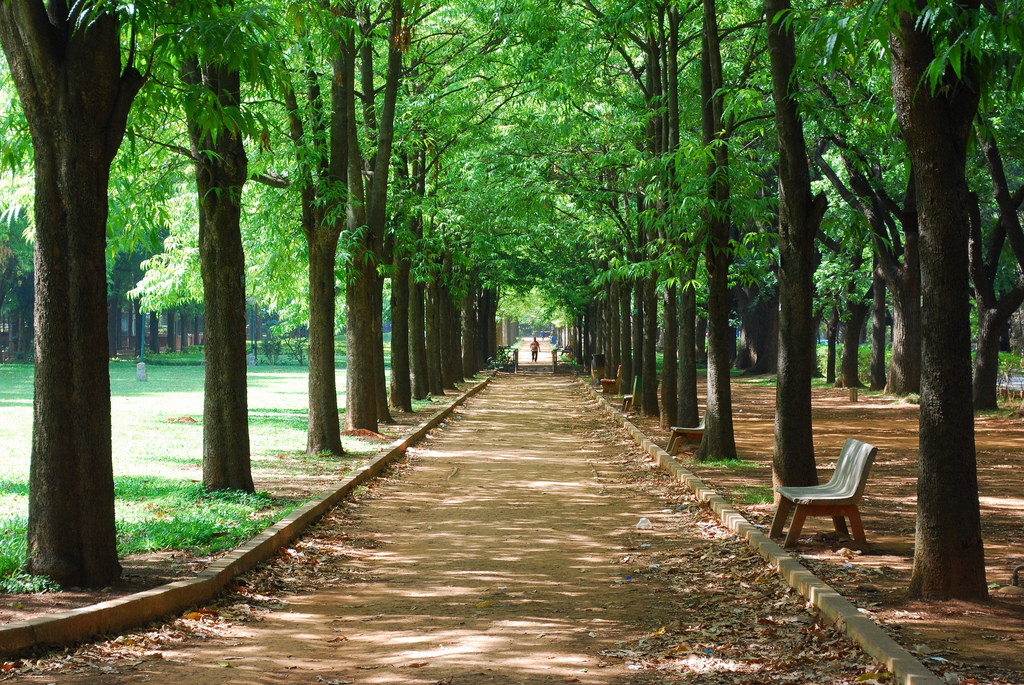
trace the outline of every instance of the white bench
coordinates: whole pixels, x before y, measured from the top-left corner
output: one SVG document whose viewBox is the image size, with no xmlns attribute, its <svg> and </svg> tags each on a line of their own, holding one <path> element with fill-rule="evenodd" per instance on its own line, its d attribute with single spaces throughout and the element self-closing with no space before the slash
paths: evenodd
<svg viewBox="0 0 1024 685">
<path fill-rule="evenodd" d="M 861 543 L 867 543 L 858 508 L 865 487 L 866 481 L 877 452 L 877 447 L 848 437 L 839 457 L 832 478 L 824 485 L 801 487 L 789 487 L 783 486 L 776 488 L 781 497 L 771 528 L 770 537 L 781 536 L 790 509 L 795 505 L 793 520 L 785 540 L 785 547 L 791 547 L 796 543 L 807 516 L 831 516 L 836 532 L 843 536 L 849 536 L 844 517 L 849 517 L 854 539 Z"/>
</svg>

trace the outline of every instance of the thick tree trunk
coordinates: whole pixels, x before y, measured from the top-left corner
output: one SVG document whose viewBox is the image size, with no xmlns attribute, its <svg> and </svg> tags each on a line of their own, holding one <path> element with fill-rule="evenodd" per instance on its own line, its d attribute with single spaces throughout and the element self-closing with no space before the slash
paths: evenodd
<svg viewBox="0 0 1024 685">
<path fill-rule="evenodd" d="M 372 263 L 366 266 L 365 246 L 362 255 L 353 261 L 357 266 L 352 269 L 346 289 L 347 322 L 346 341 L 347 358 L 346 373 L 346 401 L 345 426 L 347 430 L 364 429 L 376 432 L 378 428 L 376 369 L 374 355 L 375 338 L 373 320 L 375 312 L 372 293 L 376 280 L 376 268 Z"/>
<path fill-rule="evenodd" d="M 624 392 L 632 391 L 636 376 L 643 376 L 644 364 L 644 348 L 643 344 L 644 324 L 644 288 L 642 280 L 633 284 L 632 294 L 633 298 L 632 305 L 633 314 L 631 335 L 630 339 L 632 348 L 633 373 Z M 641 405 L 643 398 L 642 391 L 639 397 L 634 396 L 634 405 L 639 409 L 643 409 Z M 625 382 L 625 374 L 622 381 Z"/>
<path fill-rule="evenodd" d="M 108 357 L 112 359 L 117 357 L 119 346 L 121 315 L 121 310 L 115 295 L 111 295 L 108 300 L 107 327 Z"/>
<path fill-rule="evenodd" d="M 870 309 L 867 303 L 853 304 L 848 307 L 849 312 L 847 320 L 843 323 L 844 333 L 843 347 L 837 383 L 837 387 L 858 388 L 864 387 L 859 378 L 859 347 L 861 334 Z"/>
<path fill-rule="evenodd" d="M 619 307 L 619 281 L 612 281 L 606 290 L 608 298 L 606 305 L 608 313 L 608 335 L 607 366 L 613 370 L 618 369 L 621 363 L 621 315 Z"/>
<path fill-rule="evenodd" d="M 678 367 L 677 356 L 679 327 L 677 319 L 677 306 L 678 300 L 676 283 L 673 283 L 666 288 L 663 298 L 664 332 L 660 426 L 668 429 L 675 422 L 678 412 Z"/>
<path fill-rule="evenodd" d="M 335 277 L 336 255 L 338 235 L 337 231 L 324 232 L 318 231 L 307 235 L 309 275 L 309 298 L 308 395 L 309 410 L 306 451 L 311 454 L 320 453 L 344 454 L 340 433 L 340 422 L 338 409 L 334 338 L 336 313 Z"/>
<path fill-rule="evenodd" d="M 373 337 L 374 341 L 373 350 L 375 392 L 378 422 L 385 423 L 395 423 L 391 415 L 387 396 L 388 384 L 384 359 L 383 344 L 383 276 L 377 275 L 372 294 L 373 313 L 371 321 L 373 328 Z"/>
<path fill-rule="evenodd" d="M 435 397 L 443 396 L 445 385 L 443 374 L 441 318 L 440 287 L 435 277 L 427 286 L 426 319 L 426 344 L 429 391 Z"/>
<path fill-rule="evenodd" d="M 634 373 L 632 346 L 631 287 L 627 282 L 621 282 L 619 288 L 620 333 L 619 338 L 620 343 L 619 356 L 620 364 L 622 368 L 622 376 L 623 392 L 630 392 L 632 388 L 632 380 Z M 612 369 L 610 373 L 615 373 L 617 369 Z"/>
<path fill-rule="evenodd" d="M 159 341 L 159 312 L 149 312 L 149 338 L 148 343 L 150 351 L 155 354 L 159 354 L 160 350 Z"/>
<path fill-rule="evenodd" d="M 740 347 L 735 364 L 736 368 L 744 370 L 744 375 L 753 375 L 774 374 L 777 368 L 778 350 L 778 298 L 766 296 L 760 288 L 743 286 L 732 289 L 737 302 L 741 320 L 740 337 Z"/>
<path fill-rule="evenodd" d="M 479 369 L 476 365 L 476 317 L 475 304 L 476 300 L 474 288 L 470 288 L 462 300 L 461 314 L 462 318 L 462 360 L 461 358 L 463 379 L 472 379 Z"/>
<path fill-rule="evenodd" d="M 677 425 L 696 426 L 699 421 L 699 410 L 697 396 L 697 359 L 695 339 L 697 335 L 696 330 L 696 294 L 692 284 L 693 271 L 686 272 L 680 300 L 678 351 L 679 360 L 678 377 L 678 404 L 676 418 Z"/>
<path fill-rule="evenodd" d="M 825 323 L 827 346 L 826 368 L 825 377 L 826 383 L 833 385 L 836 381 L 837 342 L 840 320 L 839 322 L 838 310 L 834 303 L 831 305 L 829 316 Z"/>
<path fill-rule="evenodd" d="M 969 192 L 965 174 L 967 143 L 979 100 L 978 64 L 966 57 L 958 79 L 948 68 L 934 94 L 923 85 L 935 54 L 931 37 L 918 31 L 919 19 L 903 14 L 900 32 L 891 36 L 893 94 L 896 114 L 912 161 L 919 221 L 922 294 L 922 358 L 918 476 L 918 505 L 914 565 L 909 590 L 912 597 L 976 600 L 987 598 L 974 437 L 974 419 L 970 396 L 963 390 L 971 383 L 970 316 L 968 258 Z M 962 12 L 977 11 L 978 3 L 960 5 Z"/>
<path fill-rule="evenodd" d="M 397 250 L 392 272 L 391 305 L 392 334 L 391 339 L 391 370 L 389 399 L 392 409 L 403 412 L 412 412 L 412 395 L 410 357 L 410 282 L 411 261 L 406 257 L 398 255 Z"/>
<path fill-rule="evenodd" d="M 705 146 L 715 144 L 713 156 L 706 169 L 709 205 L 703 220 L 706 230 L 705 262 L 708 273 L 708 358 L 706 428 L 694 458 L 700 461 L 711 459 L 731 460 L 737 457 L 732 417 L 730 369 L 735 343 L 729 323 L 729 291 L 728 274 L 732 256 L 729 244 L 730 212 L 729 147 L 723 124 L 722 65 L 716 13 L 714 0 L 705 0 L 703 8 L 703 44 L 701 64 L 702 135 Z"/>
<path fill-rule="evenodd" d="M 456 389 L 456 384 L 461 378 L 461 356 L 458 351 L 459 342 L 461 337 L 461 324 L 456 314 L 448 286 L 441 284 L 438 289 L 438 304 L 440 320 L 441 359 L 443 384 L 445 389 Z"/>
<path fill-rule="evenodd" d="M 143 79 L 130 63 L 122 72 L 119 32 L 116 20 L 96 7 L 75 5 L 70 11 L 53 2 L 49 14 L 43 3 L 33 0 L 11 0 L 0 4 L 0 41 L 30 129 L 35 172 L 35 359 L 33 431 L 29 481 L 28 550 L 27 571 L 49 576 L 62 585 L 100 587 L 117 579 L 121 571 L 116 552 L 110 422 L 110 387 L 108 365 L 106 247 L 107 197 L 110 165 L 121 142 L 128 112 Z M 90 19 L 77 25 L 87 11 Z"/>
<path fill-rule="evenodd" d="M 654 417 L 660 416 L 658 392 L 658 384 L 656 352 L 656 348 L 658 333 L 658 301 L 656 293 L 656 279 L 653 275 L 643 280 L 643 305 L 645 312 L 643 334 L 642 411 L 645 416 Z"/>
<path fill-rule="evenodd" d="M 417 400 L 422 400 L 427 398 L 430 392 L 428 361 L 426 342 L 425 284 L 416 282 L 410 284 L 409 329 L 411 378 L 412 384 L 412 397 Z"/>
<path fill-rule="evenodd" d="M 872 309 L 870 378 L 869 386 L 871 390 L 883 390 L 886 384 L 886 364 L 885 360 L 886 346 L 887 315 L 886 300 L 886 290 L 884 282 L 877 274 L 877 268 L 873 278 L 872 292 L 873 296 Z"/>
<path fill-rule="evenodd" d="M 798 107 L 795 47 L 792 25 L 779 19 L 790 11 L 790 0 L 766 0 L 765 4 L 776 127 L 779 145 L 779 343 L 773 474 L 774 485 L 801 486 L 817 484 L 811 421 L 811 381 L 814 370 L 814 334 L 812 308 L 814 290 L 813 277 L 816 258 L 814 240 L 828 202 L 824 194 L 812 195 L 807 151 Z"/>
<path fill-rule="evenodd" d="M 886 392 L 897 395 L 902 395 L 919 392 L 920 388 L 922 327 L 921 312 L 920 267 L 918 253 L 918 237 L 916 233 L 907 235 L 906 240 L 907 245 L 904 271 L 899 287 L 893 290 L 893 313 L 892 346 Z"/>
<path fill-rule="evenodd" d="M 203 482 L 211 490 L 233 489 L 254 492 L 250 463 L 250 450 L 248 430 L 245 300 L 245 266 L 240 227 L 242 188 L 249 174 L 242 137 L 227 129 L 209 132 L 194 120 L 189 125 L 199 204 L 199 245 L 206 317 L 203 458 Z M 194 88 L 206 90 L 226 107 L 237 107 L 240 100 L 239 74 L 222 65 L 198 64 L 194 61 L 184 69 L 183 79 Z"/>
</svg>

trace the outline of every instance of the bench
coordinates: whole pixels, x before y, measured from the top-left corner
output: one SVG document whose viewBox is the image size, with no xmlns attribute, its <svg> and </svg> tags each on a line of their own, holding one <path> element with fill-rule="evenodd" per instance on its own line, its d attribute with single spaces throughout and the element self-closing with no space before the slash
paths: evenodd
<svg viewBox="0 0 1024 685">
<path fill-rule="evenodd" d="M 700 441 L 705 430 L 706 414 L 702 418 L 698 426 L 693 427 L 675 426 L 671 427 L 671 436 L 667 445 L 666 450 L 670 455 L 675 456 L 678 450 L 680 444 L 684 439 L 688 441 Z"/>
<path fill-rule="evenodd" d="M 770 537 L 781 536 L 790 509 L 795 505 L 793 520 L 783 546 L 790 547 L 796 543 L 807 516 L 831 516 L 836 532 L 842 536 L 849 536 L 844 517 L 849 518 L 854 540 L 861 543 L 867 543 L 858 508 L 865 487 L 866 481 L 877 452 L 877 447 L 848 437 L 839 457 L 832 478 L 824 485 L 800 487 L 781 486 L 775 489 L 781 496 L 772 524 Z"/>
<path fill-rule="evenodd" d="M 603 394 L 619 394 L 621 383 L 621 365 L 619 365 L 615 379 L 609 379 L 603 378 L 600 380 Z"/>
<path fill-rule="evenodd" d="M 642 380 L 640 376 L 634 376 L 633 389 L 632 393 L 623 395 L 623 400 L 621 412 L 625 413 L 633 408 L 634 404 L 634 398 L 638 398 L 641 397 Z M 640 403 L 638 400 L 636 403 L 636 408 L 639 409 Z"/>
</svg>

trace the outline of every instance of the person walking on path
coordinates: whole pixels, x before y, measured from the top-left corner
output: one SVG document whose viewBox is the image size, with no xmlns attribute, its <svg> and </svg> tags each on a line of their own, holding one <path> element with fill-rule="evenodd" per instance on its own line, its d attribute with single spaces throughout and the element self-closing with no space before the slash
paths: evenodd
<svg viewBox="0 0 1024 685">
<path fill-rule="evenodd" d="M 530 344 L 531 356 L 531 362 L 538 362 L 538 357 L 540 346 L 539 342 L 535 336 Z"/>
</svg>

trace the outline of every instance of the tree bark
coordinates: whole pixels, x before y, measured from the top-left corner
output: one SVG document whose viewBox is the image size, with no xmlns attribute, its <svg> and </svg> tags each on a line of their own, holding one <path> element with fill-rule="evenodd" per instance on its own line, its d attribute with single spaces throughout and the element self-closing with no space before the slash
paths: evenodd
<svg viewBox="0 0 1024 685">
<path fill-rule="evenodd" d="M 620 332 L 619 336 L 620 346 L 619 357 L 622 373 L 623 392 L 630 392 L 632 388 L 632 379 L 634 374 L 632 345 L 631 288 L 628 281 L 622 281 L 619 287 Z M 589 364 L 589 358 L 585 362 Z M 613 373 L 618 369 L 613 369 Z"/>
<path fill-rule="evenodd" d="M 796 95 L 798 87 L 795 75 L 796 51 L 792 26 L 789 22 L 790 0 L 766 0 L 767 31 L 776 125 L 779 147 L 779 344 L 773 475 L 773 485 L 802 486 L 817 484 L 811 421 L 811 381 L 814 370 L 814 335 L 812 309 L 814 288 L 815 250 L 814 241 L 827 205 L 825 194 L 812 195 L 807 150 Z"/>
<path fill-rule="evenodd" d="M 35 173 L 35 359 L 33 431 L 29 481 L 28 572 L 49 576 L 64 586 L 101 587 L 119 578 L 121 570 L 116 551 L 110 422 L 110 387 L 107 352 L 107 291 L 105 249 L 110 165 L 123 139 L 128 111 L 144 79 L 129 62 L 122 71 L 119 29 L 116 19 L 98 7 L 77 5 L 62 11 L 58 2 L 51 9 L 37 0 L 9 0 L 0 4 L 0 41 L 30 129 Z M 88 11 L 88 22 L 78 23 Z"/>
<path fill-rule="evenodd" d="M 643 334 L 643 356 L 642 389 L 643 398 L 641 410 L 645 416 L 654 417 L 660 416 L 658 386 L 656 347 L 658 332 L 658 301 L 656 293 L 657 278 L 652 275 L 643 280 L 643 305 L 645 312 Z"/>
<path fill-rule="evenodd" d="M 696 294 L 692 283 L 694 272 L 690 270 L 685 273 L 681 291 L 680 304 L 678 349 L 679 362 L 678 377 L 678 403 L 676 419 L 677 425 L 688 426 L 696 426 L 699 422 L 699 410 L 697 396 L 697 357 L 695 340 L 696 336 Z"/>
<path fill-rule="evenodd" d="M 426 311 L 426 345 L 429 391 L 435 397 L 443 396 L 445 387 L 441 349 L 442 343 L 440 303 L 440 287 L 436 275 L 427 286 Z"/>
<path fill-rule="evenodd" d="M 870 380 L 869 386 L 871 390 L 883 390 L 886 383 L 885 364 L 887 319 L 886 292 L 884 281 L 878 276 L 877 267 L 873 270 L 872 289 L 873 299 L 872 308 Z"/>
<path fill-rule="evenodd" d="M 741 286 L 732 289 L 737 302 L 741 321 L 740 336 L 740 348 L 735 365 L 739 369 L 743 369 L 745 376 L 769 374 L 775 374 L 778 357 L 778 298 L 768 296 L 757 286 Z"/>
<path fill-rule="evenodd" d="M 980 87 L 977 62 L 967 55 L 958 78 L 949 66 L 932 92 L 927 85 L 926 72 L 935 56 L 932 37 L 918 29 L 919 19 L 905 13 L 900 16 L 900 28 L 890 36 L 893 93 L 896 115 L 912 161 L 919 221 L 922 292 L 922 358 L 918 476 L 918 509 L 913 570 L 909 590 L 911 596 L 933 599 L 981 600 L 987 597 L 978 492 L 972 399 L 964 390 L 971 382 L 970 351 L 970 313 L 968 260 L 969 192 L 966 179 L 967 140 L 978 107 Z M 960 12 L 978 11 L 978 4 L 957 3 Z"/>
<path fill-rule="evenodd" d="M 470 288 L 462 299 L 461 315 L 462 319 L 462 372 L 464 379 L 472 379 L 479 369 L 476 365 L 476 322 L 477 316 L 475 308 L 476 297 L 474 292 L 475 288 Z"/>
<path fill-rule="evenodd" d="M 679 327 L 677 313 L 678 299 L 676 283 L 672 283 L 666 288 L 663 298 L 664 332 L 660 426 L 666 429 L 675 423 L 678 412 L 678 362 L 677 358 Z"/>
<path fill-rule="evenodd" d="M 199 246 L 206 318 L 203 444 L 203 483 L 211 490 L 231 489 L 254 492 L 251 472 L 248 427 L 246 342 L 245 265 L 240 226 L 242 188 L 248 177 L 248 166 L 242 136 L 230 128 L 209 131 L 198 121 L 190 120 L 189 129 L 199 206 Z M 238 107 L 241 99 L 239 74 L 222 64 L 201 64 L 194 58 L 184 67 L 183 80 L 192 87 L 196 98 L 205 90 L 225 107 Z"/>
<path fill-rule="evenodd" d="M 826 383 L 830 384 L 834 384 L 836 380 L 836 360 L 837 340 L 839 328 L 839 323 L 838 310 L 833 301 L 830 307 L 829 317 L 825 322 L 827 346 L 826 368 L 825 377 Z"/>
<path fill-rule="evenodd" d="M 391 294 L 391 316 L 392 324 L 391 347 L 391 370 L 389 399 L 392 409 L 403 412 L 412 412 L 412 395 L 410 353 L 410 281 L 411 261 L 396 246 L 393 264 Z"/>
<path fill-rule="evenodd" d="M 412 395 L 414 399 L 421 400 L 426 399 L 429 395 L 430 391 L 426 337 L 425 288 L 425 284 L 416 282 L 410 285 L 409 327 L 410 352 L 410 362 L 412 378 Z"/>
<path fill-rule="evenodd" d="M 837 382 L 837 387 L 856 388 L 864 387 L 859 378 L 859 347 L 861 333 L 870 310 L 869 304 L 865 302 L 848 305 L 848 317 L 843 324 L 844 334 L 843 346 Z"/>
</svg>

